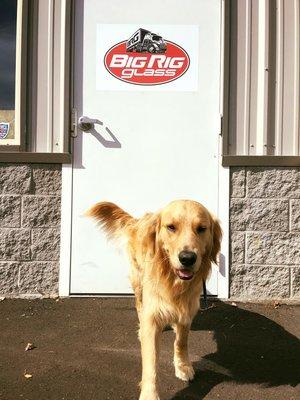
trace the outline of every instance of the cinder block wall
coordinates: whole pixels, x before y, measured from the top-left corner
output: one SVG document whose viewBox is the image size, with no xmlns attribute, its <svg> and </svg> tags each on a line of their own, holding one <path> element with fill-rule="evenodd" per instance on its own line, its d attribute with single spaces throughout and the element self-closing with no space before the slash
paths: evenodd
<svg viewBox="0 0 300 400">
<path fill-rule="evenodd" d="M 230 241 L 231 245 L 230 276 L 230 294 L 231 298 L 259 300 L 274 298 L 300 298 L 300 168 L 250 168 L 231 168 Z M 54 296 L 58 294 L 60 232 L 61 166 L 52 164 L 8 164 L 0 163 L 0 296 L 20 297 L 25 296 Z"/>
<path fill-rule="evenodd" d="M 58 276 L 59 262 L 61 201 L 61 165 L 43 164 L 8 164 L 0 163 L 0 295 L 13 297 L 34 295 L 49 296 L 54 296 L 58 294 Z"/>
<path fill-rule="evenodd" d="M 245 168 L 231 168 L 230 242 L 231 246 L 230 275 L 230 296 L 239 299 L 251 299 L 256 300 L 274 298 L 300 298 L 300 168 L 279 168 L 247 167 Z"/>
</svg>

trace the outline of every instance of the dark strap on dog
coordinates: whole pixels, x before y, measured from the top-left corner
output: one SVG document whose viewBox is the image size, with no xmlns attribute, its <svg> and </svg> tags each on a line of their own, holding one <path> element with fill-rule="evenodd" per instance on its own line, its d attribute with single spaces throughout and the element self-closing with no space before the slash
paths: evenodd
<svg viewBox="0 0 300 400">
<path fill-rule="evenodd" d="M 203 282 L 203 294 L 204 304 L 205 308 L 208 308 L 207 299 L 207 294 L 206 283 L 204 279 Z"/>
</svg>

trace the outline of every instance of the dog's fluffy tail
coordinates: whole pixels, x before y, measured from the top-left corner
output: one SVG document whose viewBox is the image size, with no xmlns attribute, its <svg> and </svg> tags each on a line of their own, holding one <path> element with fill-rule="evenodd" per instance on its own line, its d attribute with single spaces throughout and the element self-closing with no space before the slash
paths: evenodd
<svg viewBox="0 0 300 400">
<path fill-rule="evenodd" d="M 110 202 L 101 202 L 96 204 L 85 213 L 85 217 L 86 216 L 94 218 L 107 234 L 109 238 L 119 238 L 123 236 L 127 236 L 129 232 L 135 221 L 135 219 L 130 215 L 115 204 Z"/>
</svg>

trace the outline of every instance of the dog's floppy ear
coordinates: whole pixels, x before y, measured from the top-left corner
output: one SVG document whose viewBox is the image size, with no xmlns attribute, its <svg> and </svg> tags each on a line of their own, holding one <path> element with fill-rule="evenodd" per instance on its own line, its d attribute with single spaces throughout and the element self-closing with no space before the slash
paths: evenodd
<svg viewBox="0 0 300 400">
<path fill-rule="evenodd" d="M 159 212 L 154 214 L 149 214 L 144 217 L 141 226 L 141 230 L 139 233 L 141 234 L 141 238 L 145 254 L 148 254 L 153 257 L 156 252 L 158 243 L 157 242 L 157 237 L 160 227 L 160 216 Z"/>
<path fill-rule="evenodd" d="M 212 229 L 211 227 L 212 233 L 212 242 L 210 254 L 210 259 L 213 263 L 217 264 L 217 255 L 219 254 L 221 246 L 222 234 L 222 230 L 219 222 L 217 218 L 212 217 Z"/>
</svg>

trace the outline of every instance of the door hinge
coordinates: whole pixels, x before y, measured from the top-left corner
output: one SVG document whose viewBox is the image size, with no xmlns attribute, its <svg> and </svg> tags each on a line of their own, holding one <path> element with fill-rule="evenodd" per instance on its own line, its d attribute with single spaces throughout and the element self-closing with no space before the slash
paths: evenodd
<svg viewBox="0 0 300 400">
<path fill-rule="evenodd" d="M 221 115 L 220 118 L 220 123 L 219 136 L 223 137 L 223 115 Z"/>
<path fill-rule="evenodd" d="M 71 110 L 70 132 L 71 137 L 76 138 L 77 136 L 77 112 L 76 108 L 72 108 Z"/>
</svg>

